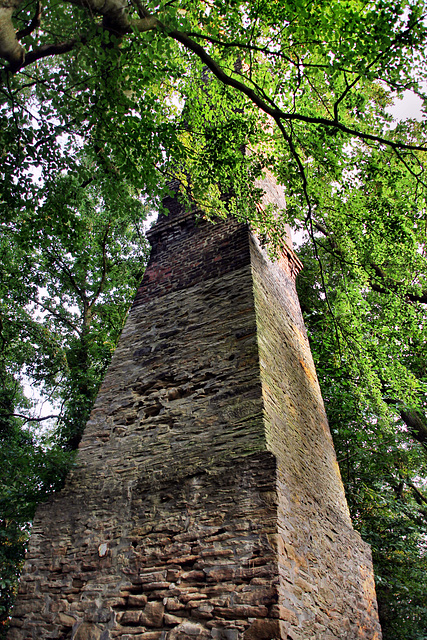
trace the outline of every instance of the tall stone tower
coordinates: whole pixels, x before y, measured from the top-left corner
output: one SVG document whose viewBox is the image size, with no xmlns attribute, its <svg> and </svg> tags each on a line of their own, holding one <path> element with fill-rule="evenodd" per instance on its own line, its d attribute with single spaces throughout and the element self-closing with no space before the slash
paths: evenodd
<svg viewBox="0 0 427 640">
<path fill-rule="evenodd" d="M 295 289 L 295 277 L 301 265 L 288 245 L 279 261 L 271 262 L 246 225 L 232 219 L 213 224 L 197 219 L 172 198 L 168 199 L 169 216 L 162 215 L 149 234 L 152 250 L 149 265 L 82 439 L 76 465 L 63 490 L 38 509 L 9 640 L 330 640 L 376 640 L 380 638 L 369 549 L 352 527 Z"/>
</svg>

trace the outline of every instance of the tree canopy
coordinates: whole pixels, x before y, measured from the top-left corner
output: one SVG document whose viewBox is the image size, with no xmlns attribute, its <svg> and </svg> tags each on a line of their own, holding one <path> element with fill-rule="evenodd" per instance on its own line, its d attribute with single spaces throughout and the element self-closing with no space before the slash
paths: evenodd
<svg viewBox="0 0 427 640">
<path fill-rule="evenodd" d="M 250 222 L 274 251 L 280 246 L 286 223 L 307 233 L 299 251 L 305 265 L 299 281 L 299 291 L 355 525 L 373 547 L 382 622 L 385 638 L 422 638 L 426 624 L 426 593 L 420 573 L 426 568 L 426 508 L 427 386 L 425 322 L 427 298 L 425 173 L 427 129 L 418 119 L 393 120 L 389 110 L 394 100 L 408 91 L 426 105 L 426 3 L 422 0 L 336 0 L 239 2 L 232 0 L 144 2 L 140 0 L 74 1 L 0 0 L 0 211 L 0 375 L 3 389 L 0 399 L 3 486 L 0 496 L 0 557 L 4 563 L 0 615 L 6 617 L 22 549 L 22 540 L 37 501 L 59 486 L 82 430 L 146 261 L 143 220 L 159 203 L 172 176 L 180 179 L 182 197 L 194 202 L 207 217 L 232 214 Z M 253 206 L 261 198 L 255 180 L 269 170 L 286 191 L 287 209 L 282 211 Z M 23 391 L 27 379 L 56 407 L 50 421 L 37 414 Z M 36 437 L 36 427 L 51 422 L 50 431 Z M 20 462 L 11 477 L 8 470 L 12 456 Z"/>
</svg>

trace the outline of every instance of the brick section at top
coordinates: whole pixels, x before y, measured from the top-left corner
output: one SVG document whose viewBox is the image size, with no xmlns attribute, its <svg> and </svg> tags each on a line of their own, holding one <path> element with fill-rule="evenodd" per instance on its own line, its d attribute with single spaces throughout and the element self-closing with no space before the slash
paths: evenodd
<svg viewBox="0 0 427 640">
<path fill-rule="evenodd" d="M 205 280 L 218 277 L 250 264 L 250 255 L 248 238 L 249 230 L 247 225 L 234 219 L 220 220 L 215 224 L 205 221 L 192 212 L 186 213 L 184 208 L 176 199 L 166 198 L 163 203 L 169 210 L 169 216 L 160 214 L 157 222 L 147 234 L 152 246 L 150 258 L 142 283 L 135 298 L 134 307 L 156 298 L 194 285 Z"/>
</svg>

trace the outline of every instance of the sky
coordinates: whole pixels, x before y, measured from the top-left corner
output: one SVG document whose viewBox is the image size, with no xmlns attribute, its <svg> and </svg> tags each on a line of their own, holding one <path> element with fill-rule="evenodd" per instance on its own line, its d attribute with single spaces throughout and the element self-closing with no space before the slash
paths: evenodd
<svg viewBox="0 0 427 640">
<path fill-rule="evenodd" d="M 396 120 L 402 120 L 410 118 L 414 118 L 418 120 L 422 120 L 423 114 L 421 108 L 422 104 L 421 99 L 410 91 L 405 91 L 403 95 L 403 99 L 396 99 L 394 105 L 387 110 L 393 115 Z"/>
</svg>

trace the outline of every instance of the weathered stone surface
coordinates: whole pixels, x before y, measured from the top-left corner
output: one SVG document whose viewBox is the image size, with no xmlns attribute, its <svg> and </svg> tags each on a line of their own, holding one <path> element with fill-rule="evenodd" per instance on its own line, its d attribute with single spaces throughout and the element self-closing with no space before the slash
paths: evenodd
<svg viewBox="0 0 427 640">
<path fill-rule="evenodd" d="M 147 596 L 143 594 L 134 595 L 130 594 L 127 599 L 127 605 L 130 607 L 134 607 L 139 608 L 144 607 L 144 606 L 147 602 Z"/>
<path fill-rule="evenodd" d="M 149 602 L 144 608 L 140 619 L 141 623 L 149 627 L 161 627 L 163 622 L 164 609 L 164 605 L 160 602 Z"/>
<path fill-rule="evenodd" d="M 170 201 L 171 217 L 162 217 L 151 233 L 153 249 L 148 268 L 82 439 L 76 465 L 63 491 L 38 509 L 9 639 L 14 640 L 208 640 L 316 639 L 375 640 L 380 639 L 369 550 L 352 528 L 293 282 L 299 265 L 289 248 L 280 260 L 272 264 L 244 224 L 231 220 L 212 225 L 195 219 Z"/>
<path fill-rule="evenodd" d="M 65 627 L 72 627 L 76 623 L 76 619 L 70 616 L 63 613 L 59 613 L 57 617 L 57 622 L 58 620 L 59 624 Z"/>
<path fill-rule="evenodd" d="M 244 640 L 270 640 L 279 639 L 282 637 L 280 631 L 280 625 L 278 620 L 262 619 L 264 620 L 255 620 L 245 632 L 244 635 Z"/>
<path fill-rule="evenodd" d="M 184 621 L 170 632 L 168 636 L 168 640 L 180 640 L 189 638 L 194 639 L 210 638 L 210 635 L 204 627 L 200 624 L 187 621 Z"/>
<path fill-rule="evenodd" d="M 86 623 L 82 623 L 77 629 L 73 636 L 73 640 L 100 640 L 101 636 L 101 629 L 94 624 Z"/>
</svg>

